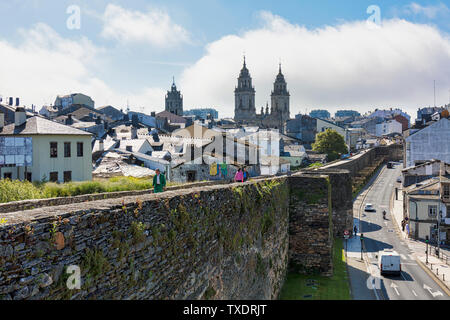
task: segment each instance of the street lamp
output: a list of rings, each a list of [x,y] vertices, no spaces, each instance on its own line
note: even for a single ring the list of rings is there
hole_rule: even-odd
[[[412,200],[410,201],[415,204],[415,221],[416,225],[415,226],[415,230],[414,239],[417,239],[418,222],[418,206],[416,201]]]
[[[440,221],[442,214],[442,210],[439,210],[439,214],[437,218],[437,239],[436,254],[439,259],[440,245]]]

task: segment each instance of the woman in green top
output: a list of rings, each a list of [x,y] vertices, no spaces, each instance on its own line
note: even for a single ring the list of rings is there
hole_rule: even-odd
[[[166,184],[166,180],[164,174],[160,173],[160,169],[156,169],[156,174],[153,179],[154,193],[159,193],[164,191]]]

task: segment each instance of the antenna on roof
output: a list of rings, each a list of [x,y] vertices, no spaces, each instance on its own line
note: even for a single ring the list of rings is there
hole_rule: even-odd
[[[434,79],[434,107],[436,107],[436,86],[435,85],[436,81]]]

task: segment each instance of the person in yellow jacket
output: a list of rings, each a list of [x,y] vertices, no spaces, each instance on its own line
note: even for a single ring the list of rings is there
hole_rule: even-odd
[[[217,163],[214,163],[210,165],[210,176],[216,176],[218,172],[217,169]]]

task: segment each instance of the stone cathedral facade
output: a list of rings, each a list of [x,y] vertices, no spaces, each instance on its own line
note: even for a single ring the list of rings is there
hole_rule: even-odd
[[[290,119],[290,94],[287,88],[287,84],[281,69],[281,63],[279,67],[279,72],[275,79],[274,86],[271,96],[271,108],[266,104],[265,108],[261,106],[261,113],[256,113],[255,102],[255,89],[252,84],[252,80],[244,58],[244,63],[238,78],[238,84],[235,90],[235,115],[234,120],[241,125],[255,125],[264,128],[272,128],[277,129],[284,134],[286,121]]]
[[[165,99],[165,111],[166,111],[170,112],[179,116],[183,116],[183,96],[182,96],[180,91],[178,91],[174,81],[174,79],[171,88],[171,90],[167,92]]]

